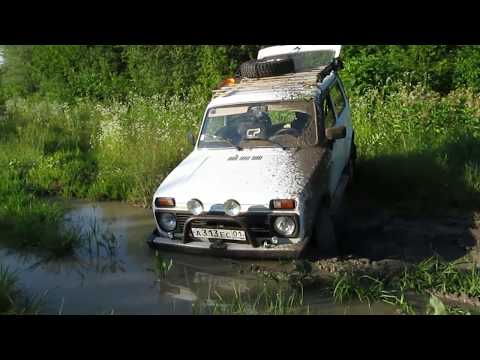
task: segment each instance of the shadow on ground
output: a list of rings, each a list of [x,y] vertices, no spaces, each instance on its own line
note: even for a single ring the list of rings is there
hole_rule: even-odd
[[[480,242],[480,225],[478,217],[480,213],[480,141],[472,137],[463,137],[437,148],[417,154],[395,155],[387,155],[367,160],[360,160],[358,166],[358,177],[353,187],[346,197],[346,220],[342,240],[344,254],[375,260],[391,258],[417,262],[437,254],[446,260],[454,260],[469,254],[480,254],[477,246]]]

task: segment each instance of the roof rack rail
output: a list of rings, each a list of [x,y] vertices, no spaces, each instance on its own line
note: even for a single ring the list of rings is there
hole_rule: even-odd
[[[337,72],[342,69],[343,69],[343,62],[340,58],[336,58],[329,64],[319,73],[318,78],[318,82],[322,82],[333,70],[333,72]]]
[[[343,62],[338,58],[336,58],[328,65],[315,68],[305,72],[293,73],[272,77],[260,78],[241,78],[240,82],[230,85],[223,86],[213,91],[213,98],[223,97],[235,91],[273,90],[302,91],[314,90],[328,75],[343,68]]]

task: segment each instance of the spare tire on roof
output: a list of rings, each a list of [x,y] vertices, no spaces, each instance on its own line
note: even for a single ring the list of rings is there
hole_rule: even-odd
[[[255,60],[251,60],[241,64],[240,69],[240,73],[241,77],[251,78],[255,78],[257,77],[256,66],[257,61]]]
[[[242,64],[240,68],[240,73],[242,77],[251,78],[260,78],[278,76],[294,72],[294,63],[292,59],[270,59],[266,60],[251,60]]]

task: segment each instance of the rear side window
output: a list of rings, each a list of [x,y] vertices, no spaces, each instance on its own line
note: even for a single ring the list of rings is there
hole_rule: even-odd
[[[330,90],[330,94],[332,98],[334,104],[335,110],[337,117],[342,113],[345,108],[346,104],[343,94],[337,81],[331,88]]]

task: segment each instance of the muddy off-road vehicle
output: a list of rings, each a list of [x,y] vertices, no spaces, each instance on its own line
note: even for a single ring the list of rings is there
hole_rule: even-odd
[[[239,78],[229,80],[216,91],[206,110],[198,139],[189,134],[195,150],[173,170],[156,191],[153,200],[153,214],[157,226],[148,243],[155,248],[170,249],[231,257],[260,258],[302,257],[308,247],[321,256],[335,255],[338,249],[334,217],[354,168],[355,156],[354,136],[348,99],[338,74],[341,64],[339,57],[341,45],[293,45],[271,47],[260,50],[258,59],[241,64]]]

